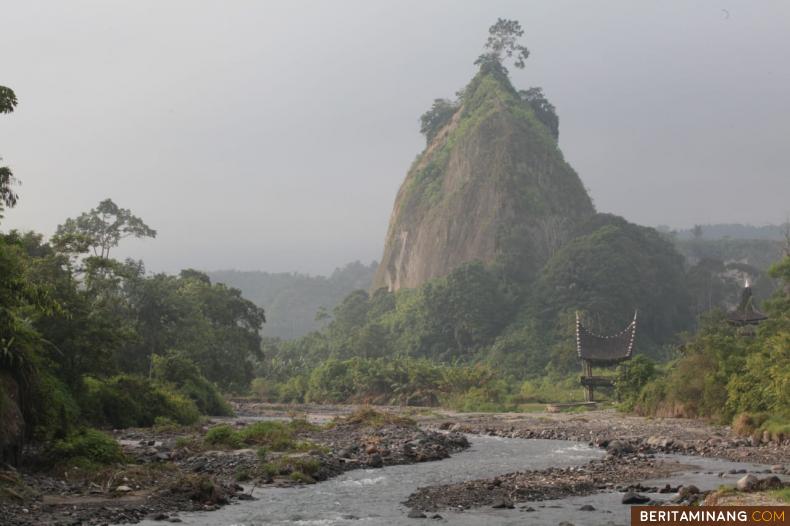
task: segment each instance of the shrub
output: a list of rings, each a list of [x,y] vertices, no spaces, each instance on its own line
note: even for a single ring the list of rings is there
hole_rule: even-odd
[[[123,428],[137,426],[153,426],[158,417],[164,417],[183,425],[194,424],[201,416],[194,403],[182,395],[163,386],[157,386],[145,378],[128,375],[119,375],[105,381],[88,377],[83,380],[84,389],[81,399],[81,406],[87,421],[104,426],[108,424],[116,428]]]
[[[264,461],[268,450],[281,452],[290,451],[308,451],[318,448],[315,444],[309,441],[298,440],[297,433],[316,428],[311,424],[299,419],[289,422],[265,421],[252,424],[237,430],[228,425],[220,425],[209,430],[204,439],[206,444],[237,449],[246,446],[258,446],[259,459],[262,454]]]
[[[218,446],[224,446],[235,449],[241,447],[242,442],[238,432],[228,425],[221,425],[209,429],[204,438],[204,442],[209,445]]]
[[[381,427],[385,425],[396,425],[406,427],[415,427],[416,423],[412,418],[404,417],[392,413],[379,411],[369,407],[364,407],[356,410],[350,414],[335,420],[336,424],[357,424],[372,427]]]
[[[71,463],[108,464],[125,461],[125,457],[120,446],[116,440],[102,432],[94,429],[84,429],[54,443],[47,454],[55,463]]]
[[[208,381],[200,372],[199,368],[187,358],[178,354],[171,354],[166,356],[153,356],[153,377],[159,382],[164,385],[170,386],[170,389],[180,393],[193,401],[201,413],[214,416],[231,416],[233,411],[221,395],[215,385]]]
[[[653,361],[643,355],[636,355],[630,362],[618,366],[615,382],[615,392],[619,401],[623,404],[624,409],[629,410],[633,410],[634,406],[641,391],[645,385],[655,378],[656,374],[656,369]]]
[[[39,375],[38,380],[31,388],[32,408],[28,424],[33,430],[33,438],[42,441],[47,441],[57,438],[62,438],[73,431],[74,424],[79,421],[80,408],[66,385],[59,379],[47,371],[42,370]]]

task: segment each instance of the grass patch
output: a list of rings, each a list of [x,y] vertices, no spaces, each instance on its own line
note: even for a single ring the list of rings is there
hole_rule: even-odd
[[[221,425],[209,429],[204,438],[205,444],[212,446],[221,446],[233,449],[238,449],[242,447],[241,437],[237,431],[229,425]]]
[[[790,487],[770,491],[769,494],[770,495],[778,500],[787,504],[790,504]]]
[[[732,425],[733,431],[737,434],[743,436],[751,436],[757,439],[761,439],[766,433],[770,440],[780,442],[790,436],[790,420],[777,415],[770,415],[766,413],[748,413],[744,412],[737,415],[734,419]]]
[[[319,459],[311,456],[306,456],[284,455],[262,465],[260,471],[265,475],[269,477],[282,476],[287,476],[296,481],[306,483],[315,483],[315,475],[320,470],[321,466]]]
[[[289,476],[290,479],[294,481],[307,484],[311,484],[317,482],[312,477],[303,473],[299,471],[293,471]]]
[[[410,418],[387,412],[378,411],[369,407],[364,407],[356,410],[349,415],[336,418],[332,423],[336,425],[343,424],[349,424],[362,425],[375,428],[382,427],[386,425],[394,425],[406,427],[416,427],[416,421]]]
[[[237,430],[228,425],[222,425],[211,428],[204,438],[204,444],[211,446],[218,446],[233,449],[239,449],[245,447],[257,446],[259,458],[262,450],[264,460],[268,451],[287,452],[311,451],[321,448],[309,440],[300,440],[298,434],[318,429],[318,427],[302,419],[287,422],[273,421],[264,421],[255,423]]]

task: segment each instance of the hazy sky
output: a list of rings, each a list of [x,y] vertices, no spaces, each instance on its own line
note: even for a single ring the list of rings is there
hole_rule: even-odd
[[[231,268],[325,273],[351,260],[379,259],[394,196],[411,162],[423,146],[416,121],[435,97],[450,97],[470,79],[488,27],[499,17],[520,19],[531,54],[525,70],[512,72],[516,87],[542,86],[560,115],[560,146],[590,191],[599,210],[616,213],[640,224],[682,226],[714,222],[779,223],[790,213],[790,6],[788,1],[451,1],[141,1],[49,1],[3,1],[0,10],[0,84],[14,88],[20,101],[16,114],[0,117],[0,153],[22,182],[18,207],[8,212],[0,227],[53,232],[56,225],[110,197],[160,231],[157,240],[127,243],[118,254],[144,259],[150,271]]]

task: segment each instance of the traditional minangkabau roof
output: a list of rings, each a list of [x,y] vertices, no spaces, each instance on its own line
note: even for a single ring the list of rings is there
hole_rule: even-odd
[[[767,316],[757,309],[752,294],[751,287],[747,284],[744,288],[739,306],[728,314],[727,318],[729,322],[735,325],[755,325],[768,318]]]
[[[593,333],[582,324],[580,314],[576,312],[576,327],[577,353],[580,358],[589,362],[604,365],[612,364],[629,359],[633,353],[637,321],[637,312],[635,311],[633,320],[624,330],[616,334],[608,336],[603,336]]]

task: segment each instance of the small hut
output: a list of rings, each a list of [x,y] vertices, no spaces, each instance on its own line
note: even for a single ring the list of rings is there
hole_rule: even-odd
[[[585,401],[594,402],[594,388],[599,387],[613,387],[613,382],[611,378],[600,376],[594,376],[593,367],[603,367],[615,365],[631,358],[634,348],[637,320],[636,310],[633,319],[627,327],[619,333],[608,336],[597,335],[591,331],[582,323],[580,314],[576,312],[576,327],[577,353],[582,363],[583,374],[581,378],[581,383],[585,389]]]
[[[753,336],[757,325],[761,322],[767,319],[767,316],[759,310],[753,297],[752,290],[747,280],[742,292],[740,303],[736,309],[728,313],[727,318],[728,323],[737,327],[739,334],[747,336]]]

